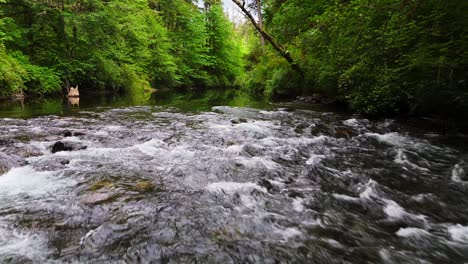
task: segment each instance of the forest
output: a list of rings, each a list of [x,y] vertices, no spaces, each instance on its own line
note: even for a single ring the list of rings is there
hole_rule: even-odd
[[[468,2],[464,0],[313,0],[276,0],[232,1],[242,7],[255,21],[258,28],[248,18],[232,23],[225,14],[220,0],[193,1],[181,0],[0,0],[0,96],[6,97],[54,95],[62,93],[66,81],[79,85],[83,92],[118,92],[141,93],[155,89],[238,89],[272,99],[291,99],[297,96],[319,94],[330,101],[344,105],[355,112],[371,116],[420,115],[428,114],[445,115],[468,113],[467,65],[468,61],[466,30],[468,26]],[[265,35],[257,33],[259,27]]]
[[[0,0],[0,264],[7,263],[215,263],[226,264],[316,263],[339,264],[370,263],[468,263],[468,35],[468,0]]]

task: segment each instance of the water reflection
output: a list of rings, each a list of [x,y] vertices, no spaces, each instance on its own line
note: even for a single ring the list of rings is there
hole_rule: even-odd
[[[65,98],[59,97],[27,98],[23,101],[0,101],[0,116],[16,118],[26,118],[44,115],[73,115],[77,113],[77,110],[83,111],[96,110],[100,108],[138,106],[167,106],[176,107],[183,111],[202,111],[209,110],[212,105],[222,105],[242,107],[268,107],[267,101],[236,90],[209,90],[207,91],[161,91],[150,93],[108,94],[91,94],[83,91],[80,98]]]
[[[69,97],[68,99],[69,103],[73,106],[75,106],[79,107],[80,99],[79,97]]]

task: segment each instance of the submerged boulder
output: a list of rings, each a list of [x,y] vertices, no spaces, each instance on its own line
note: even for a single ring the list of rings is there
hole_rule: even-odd
[[[15,167],[18,167],[24,165],[25,161],[25,160],[17,156],[13,155],[8,155],[1,153],[0,154],[0,175],[2,175],[6,173],[11,169]]]
[[[69,151],[82,150],[87,148],[87,146],[85,146],[79,143],[67,142],[58,141],[51,146],[51,152],[54,153],[64,151]]]
[[[4,164],[0,164],[0,175],[4,174],[9,171],[10,167],[9,169],[8,167],[3,165]]]
[[[248,121],[247,119],[243,118],[240,118],[236,119],[232,119],[231,122],[233,124],[247,123]]]
[[[71,137],[72,136],[72,132],[68,130],[65,130],[63,134],[65,138],[66,137]]]
[[[63,130],[63,136],[66,137],[76,137],[85,135],[85,133],[81,132],[73,132],[69,130],[65,130],[64,132]]]
[[[114,193],[93,193],[84,196],[81,198],[81,202],[86,205],[97,205],[102,204],[109,203],[115,200],[118,196],[118,194]]]
[[[134,190],[137,191],[141,193],[149,192],[155,189],[155,185],[150,181],[148,180],[144,180],[136,183],[133,187]]]

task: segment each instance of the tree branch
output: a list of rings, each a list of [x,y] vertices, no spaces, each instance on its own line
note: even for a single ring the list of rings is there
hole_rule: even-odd
[[[257,30],[273,47],[282,57],[288,61],[293,69],[300,73],[303,78],[304,74],[304,73],[297,63],[291,56],[289,52],[269,34],[265,31],[263,29],[256,21],[252,15],[239,0],[232,0],[244,13],[254,26]]]

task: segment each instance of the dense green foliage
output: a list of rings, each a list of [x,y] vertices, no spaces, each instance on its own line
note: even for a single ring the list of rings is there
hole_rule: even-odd
[[[220,2],[211,1],[209,9],[203,10],[189,0],[114,0],[110,1],[90,0],[0,0],[1,19],[0,24],[0,95],[7,95],[27,93],[51,93],[61,91],[64,81],[69,80],[72,84],[79,84],[82,89],[95,90],[99,89],[128,90],[139,93],[144,89],[168,87],[210,87],[231,85],[241,70],[241,57],[238,51],[240,44],[234,41],[233,26],[223,14]]]
[[[318,93],[323,93],[342,102],[346,103],[359,112],[370,114],[390,114],[408,112],[455,113],[461,111],[468,112],[467,68],[468,58],[466,49],[468,42],[466,31],[468,27],[467,8],[468,2],[464,0],[441,1],[437,0],[318,0],[314,1],[292,0],[263,0],[263,6],[266,28],[298,61],[305,73],[304,78],[292,70],[285,61],[270,49],[266,50],[265,56],[261,56],[256,47],[248,57],[251,70],[244,82],[248,89],[257,89],[263,87],[266,94],[279,96]]]
[[[468,113],[467,67],[468,21],[466,17],[468,2],[464,0],[313,0],[280,0],[244,1],[257,18],[256,2],[261,2],[265,29],[279,43],[284,46],[302,71],[298,72],[269,45],[262,47],[255,29],[247,22],[234,28],[224,14],[220,0],[191,1],[183,0],[0,0],[0,96],[20,95],[24,93],[42,94],[60,92],[66,79],[84,89],[95,90],[132,91],[135,96],[142,98],[144,90],[178,87],[188,88],[242,86],[245,90],[273,97],[295,96],[319,93],[348,105],[359,112],[374,115],[402,113]]]

